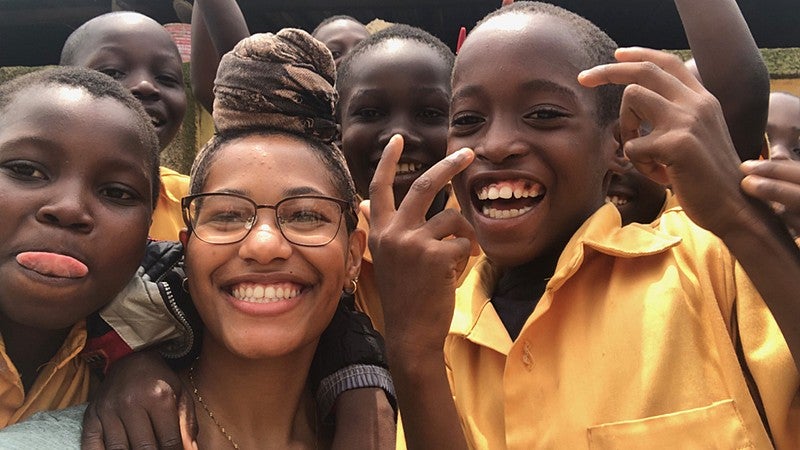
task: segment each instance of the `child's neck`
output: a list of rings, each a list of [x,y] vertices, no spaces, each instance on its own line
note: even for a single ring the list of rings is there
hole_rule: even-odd
[[[39,370],[43,365],[51,360],[61,347],[70,331],[70,328],[59,330],[45,330],[20,324],[11,320],[4,315],[0,314],[0,328],[5,346],[6,353],[16,368],[20,375],[25,392],[28,392],[38,376]]]
[[[211,343],[206,338],[201,355],[185,375],[191,389],[196,389],[195,408],[201,430],[197,440],[201,448],[223,448],[230,445],[229,439],[241,448],[309,448],[322,447],[315,405],[306,385],[306,380],[315,345],[311,346],[310,351],[299,356],[295,354],[277,361],[251,360],[237,357]],[[204,400],[199,403],[198,396]]]

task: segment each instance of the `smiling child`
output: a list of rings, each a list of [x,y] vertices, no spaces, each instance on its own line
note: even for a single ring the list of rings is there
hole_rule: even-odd
[[[454,67],[447,158],[418,179],[396,211],[391,186],[403,139],[391,139],[372,182],[370,243],[386,319],[387,349],[409,446],[440,448],[618,448],[622,447],[795,448],[800,445],[798,401],[800,338],[797,322],[800,267],[797,249],[772,215],[749,201],[739,187],[739,164],[719,104],[674,56],[647,49],[621,49],[593,24],[556,6],[521,1],[489,15],[467,37]],[[617,210],[603,201],[610,171],[621,167],[619,146],[640,171],[661,183],[672,185],[682,207],[670,209],[654,224],[622,226]],[[451,177],[464,217],[442,213],[426,221],[425,214],[435,194]],[[477,241],[485,254],[456,293],[457,279]],[[638,135],[644,122],[653,126],[650,135]],[[608,84],[628,84],[620,103],[621,89]],[[496,199],[488,192],[506,192]]]
[[[69,36],[62,50],[60,65],[87,67],[105,73],[118,81],[140,101],[149,115],[158,135],[161,150],[165,149],[176,136],[182,123],[187,105],[180,54],[169,34],[160,24],[144,15],[133,12],[113,12],[96,17],[83,24]],[[160,167],[161,189],[150,232],[152,239],[176,240],[182,225],[180,209],[180,198],[188,192],[188,177],[165,167]]]

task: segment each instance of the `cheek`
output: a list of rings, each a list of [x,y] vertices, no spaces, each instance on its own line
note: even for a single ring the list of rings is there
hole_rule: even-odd
[[[182,88],[170,88],[165,95],[165,102],[170,113],[174,115],[176,119],[182,119],[187,109],[187,100],[185,90]]]

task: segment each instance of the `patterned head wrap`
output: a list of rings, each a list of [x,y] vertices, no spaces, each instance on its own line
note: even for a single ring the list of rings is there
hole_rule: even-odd
[[[221,133],[236,130],[265,127],[315,136],[324,142],[331,142],[338,136],[334,113],[337,96],[334,86],[336,77],[335,67],[330,51],[321,43],[302,30],[287,28],[275,34],[270,33],[256,34],[243,40],[221,59],[214,87],[215,95],[213,117],[217,131]]]

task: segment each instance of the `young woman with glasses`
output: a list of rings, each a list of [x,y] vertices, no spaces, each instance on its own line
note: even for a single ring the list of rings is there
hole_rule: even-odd
[[[188,288],[206,328],[199,358],[184,375],[208,414],[198,411],[199,429],[198,442],[205,448],[222,448],[233,443],[244,448],[263,448],[271,440],[280,447],[294,444],[301,448],[325,447],[327,440],[314,416],[315,407],[304,383],[319,337],[335,311],[342,290],[349,289],[357,276],[365,241],[364,233],[356,229],[354,189],[339,151],[312,138],[280,131],[251,130],[241,133],[223,134],[214,139],[194,164],[192,194],[182,201],[187,230],[180,235],[185,248]]]
[[[306,105],[321,98],[314,84],[314,73],[304,73],[304,87],[290,97],[304,96],[302,101],[280,107],[282,98],[269,100],[276,107],[267,118],[239,109],[239,94],[227,98],[218,85],[215,118],[220,131],[199,155],[193,167],[190,195],[183,199],[183,213],[187,229],[179,236],[185,248],[186,284],[205,327],[199,358],[182,375],[195,394],[199,432],[196,440],[201,448],[327,448],[332,438],[318,416],[306,380],[319,339],[334,314],[342,292],[354,289],[367,237],[356,227],[357,196],[340,149],[326,141],[313,124],[323,122],[303,111],[292,111],[297,103]],[[217,83],[239,82],[228,77],[251,67],[265,48],[288,45],[290,49],[317,44],[306,41],[306,34],[280,34],[270,37],[256,35],[242,42],[221,64]],[[298,64],[270,66],[279,74],[296,74]]]

